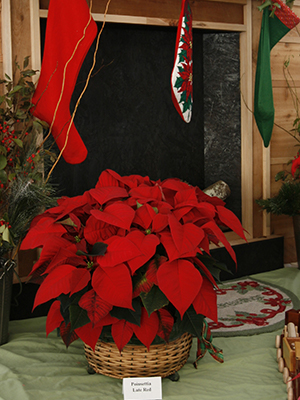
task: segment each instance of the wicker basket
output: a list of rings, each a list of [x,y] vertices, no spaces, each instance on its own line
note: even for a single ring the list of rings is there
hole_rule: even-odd
[[[168,377],[184,366],[188,359],[192,343],[192,335],[185,333],[179,338],[169,343],[164,343],[150,346],[149,352],[146,347],[141,345],[133,345],[127,344],[120,353],[117,347],[114,343],[103,342],[102,340],[98,340],[94,352],[91,347],[85,344],[85,354],[90,366],[96,373],[120,379],[127,377],[154,376]]]
[[[12,292],[13,276],[14,268],[16,264],[11,259],[0,258],[0,345],[7,343],[8,339],[8,329],[10,313],[11,297]]]

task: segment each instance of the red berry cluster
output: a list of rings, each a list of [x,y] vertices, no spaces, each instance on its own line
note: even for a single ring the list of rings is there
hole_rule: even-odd
[[[13,139],[16,139],[17,137],[15,134],[15,130],[9,131],[9,126],[5,120],[3,124],[4,125],[0,124],[0,135],[2,132],[2,138],[1,142],[4,147],[5,147],[7,154],[7,162],[8,166],[13,167],[14,165],[14,161],[12,157],[11,158],[11,153],[14,147],[14,144]],[[20,153],[18,149],[17,152],[16,156],[18,157]]]
[[[32,155],[28,157],[26,161],[29,163],[31,169],[33,170],[35,167],[35,162],[34,158],[36,157],[36,154],[33,153]],[[40,151],[37,151],[37,155],[39,152]]]
[[[3,220],[0,221],[0,226],[6,225],[5,226],[10,229],[11,227],[11,225],[9,224],[10,223]]]

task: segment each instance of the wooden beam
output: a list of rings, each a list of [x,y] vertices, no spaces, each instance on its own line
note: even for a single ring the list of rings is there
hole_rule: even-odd
[[[128,15],[120,15],[106,14],[106,22],[112,23],[136,24],[141,25],[164,26],[177,27],[178,23],[178,20],[163,18],[155,18],[138,16]],[[246,31],[246,26],[242,24],[233,24],[221,22],[217,22],[197,21],[193,20],[193,28],[196,29],[219,30],[220,31],[232,31],[241,32]],[[93,19],[98,22],[104,21],[104,14],[98,13],[92,13]],[[48,10],[40,10],[40,14],[39,14],[41,18],[47,18]]]
[[[177,26],[181,8],[181,0],[125,0],[115,0],[110,3],[108,13],[108,17],[107,22],[111,19],[116,19],[116,16],[122,16],[122,20],[128,18],[128,23],[139,23],[137,22],[129,22],[137,20],[135,18],[140,17],[151,20],[164,20],[171,21],[171,26]],[[231,0],[227,1],[213,0],[193,0],[190,2],[194,21],[205,22],[224,23],[234,25],[244,25],[244,17],[243,8],[247,0]],[[104,14],[107,0],[93,0],[92,5],[92,14]],[[49,0],[40,0],[40,10],[47,10],[49,5]],[[169,26],[169,23],[164,24]]]
[[[31,63],[32,69],[39,71],[41,67],[41,54],[40,45],[36,45],[40,43],[40,31],[39,8],[39,0],[29,0],[30,12],[30,24],[31,46]],[[39,72],[33,77],[33,82],[36,83],[39,76]]]
[[[3,77],[6,73],[12,79],[13,72],[12,51],[12,39],[11,16],[11,7],[10,0],[6,0],[1,2],[2,9],[1,10],[1,27],[2,43],[3,65]]]
[[[242,224],[244,228],[248,233],[249,238],[253,238],[253,138],[252,133],[253,129],[252,124],[252,114],[249,109],[252,105],[252,36],[251,32],[252,20],[252,9],[251,0],[248,0],[247,4],[244,9],[247,30],[241,33],[240,38],[240,72],[241,78],[240,82],[241,94],[241,161],[241,185],[242,207]]]

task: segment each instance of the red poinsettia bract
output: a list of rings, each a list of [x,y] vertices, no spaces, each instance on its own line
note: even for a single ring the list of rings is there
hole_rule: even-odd
[[[205,316],[217,321],[217,310],[214,278],[206,261],[209,256],[209,244],[222,242],[235,262],[235,255],[220,226],[228,227],[244,239],[244,231],[237,217],[226,208],[222,200],[208,196],[199,189],[177,179],[170,179],[160,182],[136,175],[122,177],[114,171],[105,170],[100,176],[96,186],[80,196],[59,198],[57,207],[48,210],[33,220],[31,227],[20,249],[41,248],[40,258],[31,271],[31,280],[40,283],[35,299],[34,307],[53,299],[48,315],[46,327],[47,335],[56,328],[60,328],[61,335],[67,346],[78,337],[94,348],[100,335],[109,333],[120,350],[134,337],[148,348],[157,336],[168,342],[174,331],[178,332],[182,329],[198,336]]]

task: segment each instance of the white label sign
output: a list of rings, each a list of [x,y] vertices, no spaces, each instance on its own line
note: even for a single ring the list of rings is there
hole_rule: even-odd
[[[136,378],[123,378],[123,390],[124,400],[162,400],[162,394],[161,377],[138,377]]]

